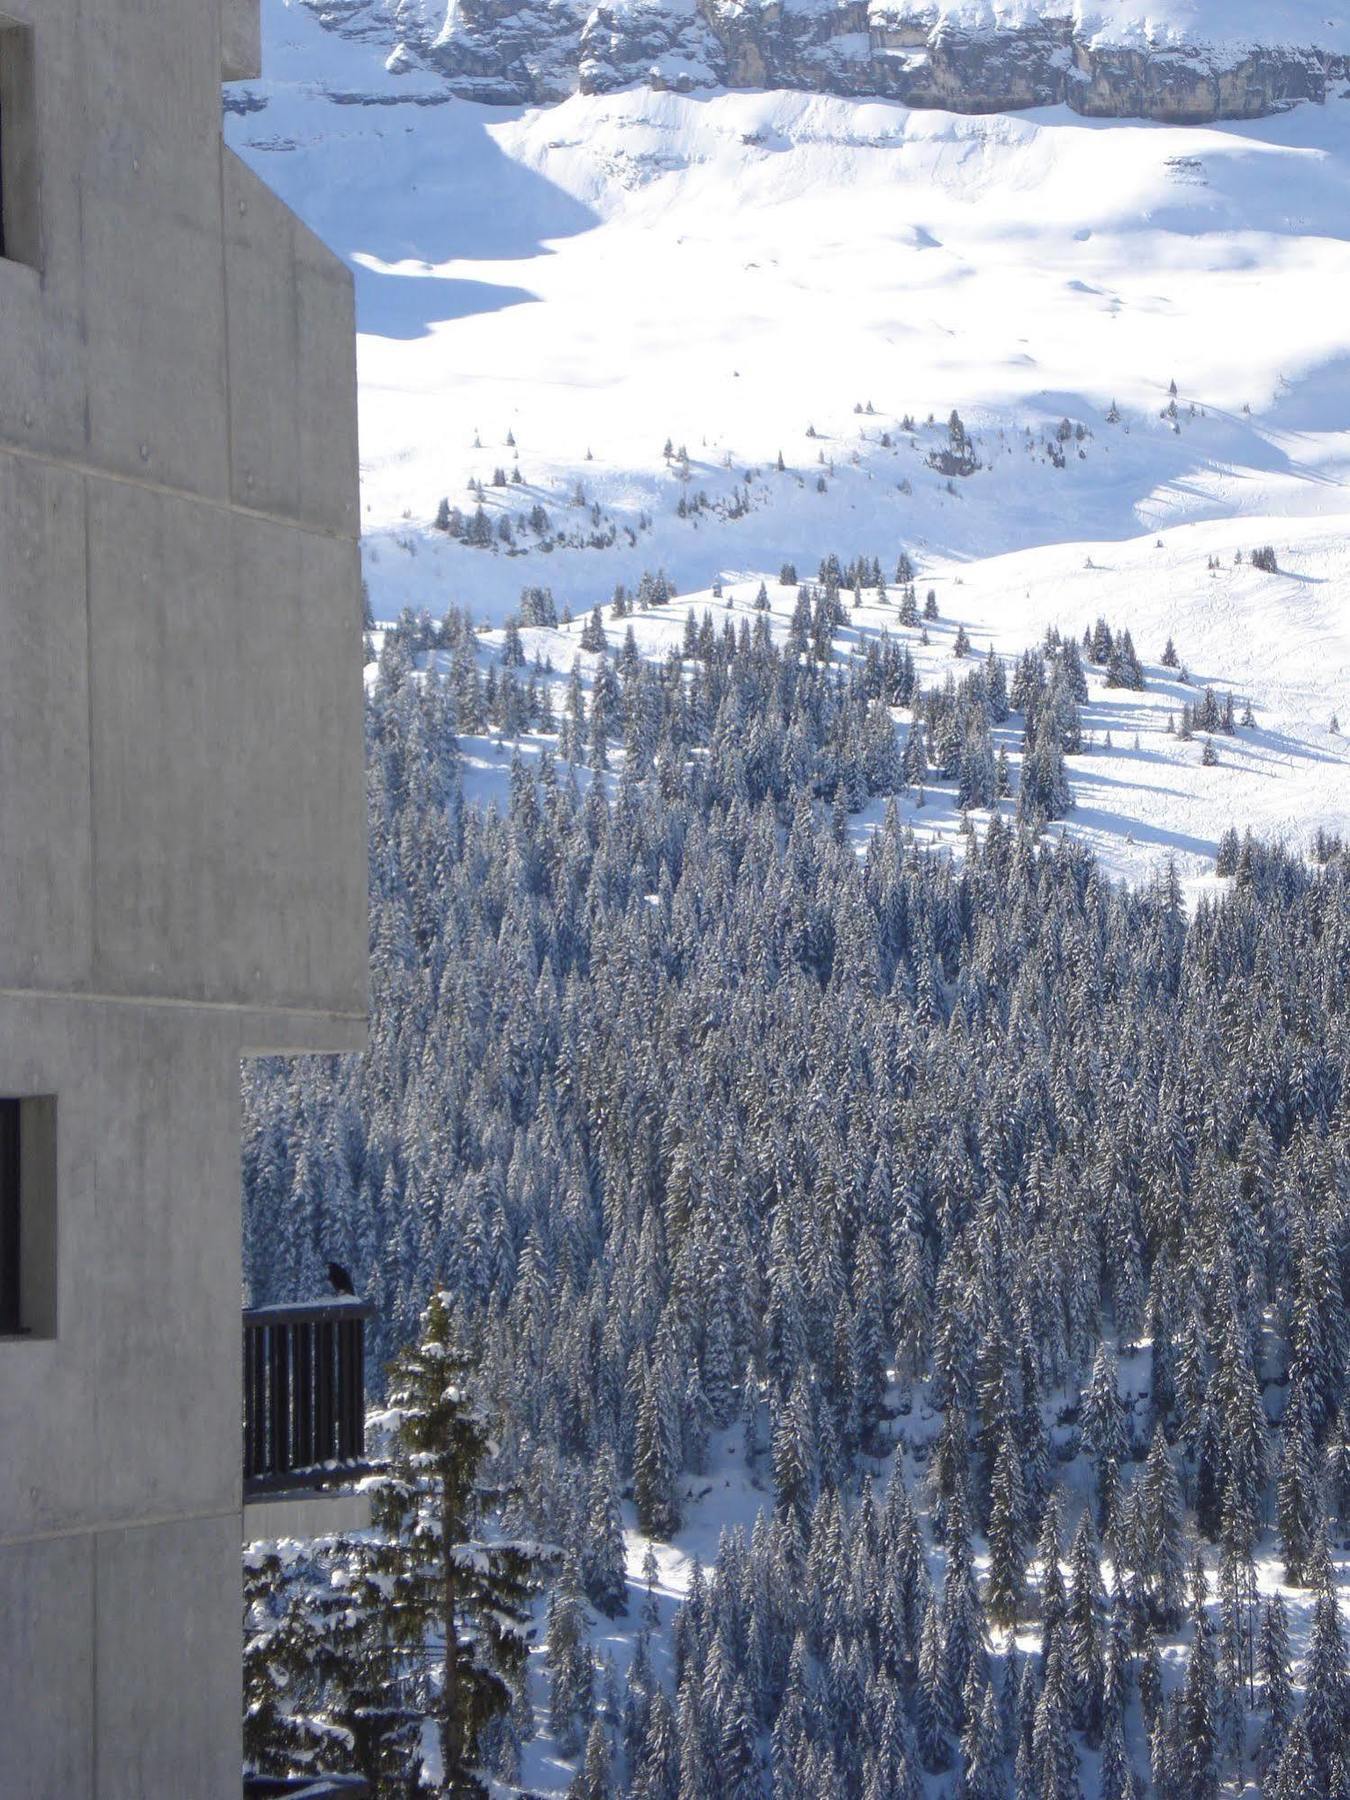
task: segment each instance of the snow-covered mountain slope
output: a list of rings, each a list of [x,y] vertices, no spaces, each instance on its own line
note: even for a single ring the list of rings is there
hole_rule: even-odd
[[[1329,732],[1329,687],[1350,698],[1350,550],[1340,525],[1307,528],[1278,576],[1232,563],[1233,525],[1224,520],[1124,542],[1056,545],[970,562],[947,562],[920,584],[936,593],[940,618],[920,634],[897,628],[897,589],[882,606],[867,589],[836,643],[840,664],[885,630],[909,643],[924,687],[962,676],[992,647],[1004,654],[1038,641],[1051,626],[1078,632],[1101,616],[1131,629],[1146,667],[1145,691],[1106,687],[1099,669],[1089,673],[1089,698],[1082,710],[1085,750],[1069,760],[1075,805],[1066,827],[1114,876],[1145,880],[1170,855],[1192,888],[1212,879],[1215,839],[1231,824],[1286,843],[1301,844],[1317,825],[1350,836],[1350,739]],[[630,621],[641,652],[656,660],[679,646],[688,609],[711,612],[716,627],[755,622],[756,579],[725,584],[721,598],[700,591]],[[1255,710],[1256,727],[1213,738],[1219,765],[1205,766],[1201,738],[1182,743],[1171,730],[1208,685]],[[924,842],[960,852],[960,819],[952,783],[934,782],[919,807],[908,794],[901,810]],[[469,796],[506,805],[509,758],[488,739],[465,740]],[[526,653],[544,656],[558,672],[554,704],[561,713],[567,676],[580,649],[583,619],[557,630],[523,629]],[[775,637],[785,641],[796,591],[766,582]],[[875,799],[853,821],[859,845],[882,821],[886,802]],[[1016,719],[995,733],[996,742],[1017,760],[1021,728]],[[1171,634],[1190,682],[1158,662]],[[503,634],[491,631],[482,640],[485,666],[497,662]],[[962,628],[971,642],[971,661],[954,660],[953,647]],[[628,623],[611,622],[607,633],[612,653],[620,647]],[[587,686],[595,658],[579,654]]]
[[[1196,869],[1229,822],[1286,832],[1350,827],[1345,741],[1327,731],[1333,712],[1350,723],[1349,317],[1350,105],[1339,101],[1254,124],[1194,130],[1084,121],[1063,110],[975,119],[798,93],[578,96],[548,110],[499,110],[450,99],[429,74],[387,75],[373,45],[324,31],[302,4],[267,7],[269,82],[243,95],[231,140],[358,270],[367,573],[376,615],[456,603],[499,623],[536,582],[578,613],[658,567],[701,605],[716,579],[773,580],[785,559],[809,577],[824,554],[878,556],[890,574],[902,547],[977,644],[1013,656],[1052,623],[1077,634],[1098,614],[1129,628],[1153,664],[1170,632],[1195,676],[1252,703],[1261,729],[1210,770],[1164,732],[1172,691],[1111,699],[1109,761],[1075,763],[1078,822],[1119,872],[1141,873],[1165,845]],[[931,466],[955,407],[976,439],[979,472],[950,480]],[[433,527],[441,499],[471,519],[479,480],[493,547],[472,548]],[[1262,576],[1233,558],[1270,542],[1282,573]]]
[[[985,0],[687,0],[548,0],[305,0],[326,23],[349,33],[385,35],[397,67],[417,63],[436,71],[456,94],[493,103],[554,101],[570,94],[611,92],[637,80],[683,92],[724,85],[741,88],[788,87],[852,95],[882,95],[912,104],[972,112],[1064,102],[1084,114],[1183,120],[1257,116],[1300,98],[1322,98],[1350,50],[1350,15],[1310,0],[1271,6],[1243,0]]]

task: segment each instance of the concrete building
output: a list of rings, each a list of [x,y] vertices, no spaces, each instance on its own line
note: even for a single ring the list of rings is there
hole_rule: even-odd
[[[0,0],[0,1175],[0,1795],[5,1800],[213,1800],[240,1793],[241,1366],[238,1064],[251,1053],[359,1047],[367,998],[353,313],[348,275],[221,143],[221,81],[256,72],[259,0]]]

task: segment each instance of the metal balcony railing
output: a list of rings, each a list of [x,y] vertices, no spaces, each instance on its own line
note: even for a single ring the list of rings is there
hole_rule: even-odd
[[[243,1470],[245,1499],[341,1482],[365,1472],[365,1322],[374,1312],[369,1304],[349,1299],[310,1305],[282,1305],[246,1310],[243,1314]]]

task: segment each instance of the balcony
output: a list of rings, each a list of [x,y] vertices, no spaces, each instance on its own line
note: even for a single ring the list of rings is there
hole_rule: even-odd
[[[243,1485],[246,1537],[305,1536],[363,1525],[362,1508],[333,1506],[332,1500],[353,1499],[353,1484],[373,1468],[365,1456],[365,1324],[374,1308],[356,1299],[337,1299],[317,1304],[260,1307],[243,1312]],[[296,1506],[299,1500],[319,1501],[321,1506]]]

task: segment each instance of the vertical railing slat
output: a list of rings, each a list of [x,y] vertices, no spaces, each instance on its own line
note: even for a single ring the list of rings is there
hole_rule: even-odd
[[[251,1330],[251,1356],[254,1425],[253,1430],[253,1474],[264,1474],[270,1466],[266,1438],[266,1379],[265,1334],[262,1328],[254,1326]]]
[[[242,1460],[243,1477],[246,1483],[255,1473],[255,1413],[251,1366],[253,1334],[251,1328],[245,1323],[242,1344],[242,1373],[241,1380],[243,1404],[243,1427]]]
[[[357,1459],[363,1459],[365,1452],[365,1356],[364,1352],[365,1320],[356,1320],[354,1324],[353,1336],[354,1346],[354,1365],[351,1394],[351,1402],[354,1410],[355,1424],[352,1456]]]
[[[301,1467],[310,1466],[315,1460],[314,1377],[314,1324],[308,1321],[300,1321],[294,1327],[296,1370],[296,1415],[297,1419],[296,1464]]]
[[[340,1461],[351,1461],[355,1458],[352,1397],[351,1391],[354,1372],[353,1345],[355,1320],[342,1320],[338,1327],[339,1351],[339,1430],[338,1453]]]
[[[280,1474],[291,1469],[289,1433],[289,1334],[283,1325],[277,1324],[268,1328],[271,1438],[270,1448],[272,1469]]]
[[[317,1460],[321,1462],[334,1459],[336,1451],[335,1434],[335,1329],[332,1323],[325,1320],[319,1324],[317,1331],[320,1368],[316,1412],[318,1436]]]

